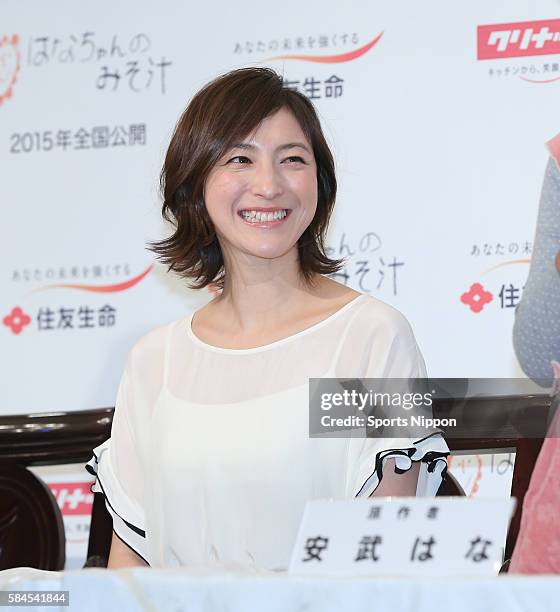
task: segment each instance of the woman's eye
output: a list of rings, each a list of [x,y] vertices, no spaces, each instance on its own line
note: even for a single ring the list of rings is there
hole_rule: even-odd
[[[248,158],[244,156],[237,156],[232,158],[227,162],[229,163],[237,159],[241,159],[248,160]]]
[[[292,156],[286,159],[289,160],[298,160],[303,163],[305,163],[303,159],[299,156]]]

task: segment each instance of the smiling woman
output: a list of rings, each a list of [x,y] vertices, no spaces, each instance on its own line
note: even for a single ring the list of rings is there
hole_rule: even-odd
[[[228,268],[234,252],[244,246],[257,255],[270,258],[283,256],[286,244],[295,245],[310,225],[317,210],[317,168],[310,144],[303,144],[306,138],[297,120],[289,110],[282,108],[262,121],[245,142],[234,145],[214,167],[207,178],[204,196],[207,211],[214,226],[222,254]],[[248,151],[243,155],[234,155],[241,149]]]
[[[245,210],[269,214],[278,208],[278,199],[288,212],[283,237],[291,239],[298,233],[297,246],[302,276],[310,281],[315,274],[332,274],[343,266],[342,260],[331,260],[325,253],[324,240],[337,192],[334,162],[312,103],[303,95],[283,86],[282,79],[271,70],[264,68],[246,68],[233,71],[212,81],[196,94],[179,120],[169,146],[161,176],[164,217],[175,224],[175,233],[167,239],[152,244],[152,249],[169,268],[191,281],[190,286],[199,289],[213,281],[223,289],[225,272],[224,261],[229,247],[219,240],[225,237],[228,244],[234,237],[226,224],[221,235],[219,222],[229,215],[229,228],[234,232],[242,226],[231,227],[235,213]],[[277,240],[276,233],[269,233],[266,239]],[[261,248],[275,250],[266,241]]]
[[[375,378],[413,378],[425,376],[425,367],[411,328],[402,314],[380,301],[328,278],[345,263],[326,256],[325,236],[337,193],[334,163],[312,103],[303,95],[284,86],[282,78],[269,68],[241,68],[213,80],[194,96],[175,128],[161,175],[163,214],[175,228],[170,237],[150,245],[164,263],[198,290],[216,283],[222,289],[204,308],[145,334],[132,348],[119,388],[110,439],[96,448],[87,468],[98,475],[93,490],[104,493],[115,531],[109,566],[246,565],[285,571],[306,502],[311,499],[436,494],[445,473],[448,448],[437,429],[418,439],[365,438],[363,429],[349,439],[309,437],[309,378],[328,377]]]

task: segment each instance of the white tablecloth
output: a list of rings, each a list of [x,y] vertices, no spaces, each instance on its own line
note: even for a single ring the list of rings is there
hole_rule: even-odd
[[[560,601],[560,577],[502,575],[491,578],[406,579],[402,578],[339,578],[295,577],[284,574],[261,573],[253,575],[237,570],[215,572],[206,570],[145,568],[114,570],[95,568],[62,572],[49,572],[26,568],[0,571],[0,590],[69,590],[70,607],[21,607],[9,609],[90,612],[132,611],[218,612],[289,612],[299,610],[323,612],[338,611],[426,612],[543,611],[556,609]]]

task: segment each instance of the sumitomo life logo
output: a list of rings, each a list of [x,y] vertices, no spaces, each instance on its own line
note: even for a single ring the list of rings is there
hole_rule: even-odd
[[[557,57],[541,57],[560,55],[560,19],[543,20],[481,25],[477,27],[477,60],[503,60],[499,62],[491,62],[488,71],[489,76],[498,79],[502,79],[514,77],[530,83],[542,84],[554,82],[560,80],[560,64]]]

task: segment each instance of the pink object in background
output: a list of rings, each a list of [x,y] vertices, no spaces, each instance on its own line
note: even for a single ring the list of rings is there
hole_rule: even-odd
[[[550,154],[554,159],[560,168],[560,133],[546,143],[548,149]]]
[[[524,501],[519,534],[509,569],[509,573],[530,574],[560,574],[560,411],[558,408],[539,454]],[[559,392],[560,378],[560,363],[553,362],[555,378],[556,403],[560,398]]]

